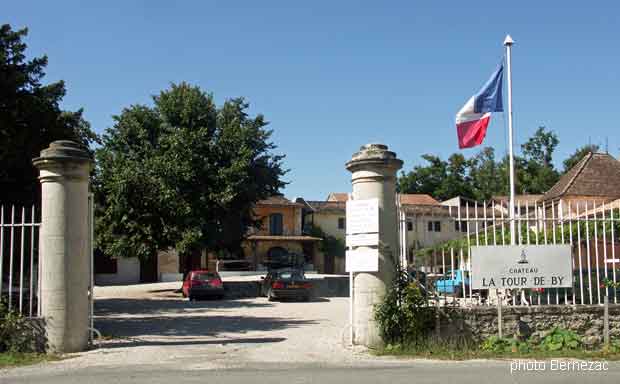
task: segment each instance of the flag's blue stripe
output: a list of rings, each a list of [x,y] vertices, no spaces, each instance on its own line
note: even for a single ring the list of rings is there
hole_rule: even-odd
[[[503,112],[502,82],[503,80],[503,63],[502,63],[487,82],[474,97],[474,113],[499,112]]]

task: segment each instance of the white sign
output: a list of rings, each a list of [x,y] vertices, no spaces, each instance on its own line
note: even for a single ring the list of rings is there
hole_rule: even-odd
[[[346,234],[371,233],[379,233],[379,208],[378,199],[374,199],[354,200],[348,200],[346,203]]]
[[[366,248],[356,248],[358,249],[346,251],[346,272],[378,272],[378,262],[379,256],[378,249]]]
[[[472,289],[519,288],[548,288],[573,287],[573,280],[571,253],[570,245],[529,245],[527,246],[472,246],[471,251],[471,265]]]
[[[379,246],[379,233],[363,233],[359,234],[346,235],[346,247],[371,246]]]

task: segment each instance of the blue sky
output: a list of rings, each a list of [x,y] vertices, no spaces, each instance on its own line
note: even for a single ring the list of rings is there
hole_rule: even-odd
[[[561,141],[555,157],[558,163],[577,147],[590,142],[604,145],[607,137],[611,155],[620,153],[618,113],[620,109],[620,4],[612,1],[579,2],[503,1],[450,2],[446,1],[193,1],[108,1],[86,4],[76,1],[12,1],[2,6],[3,21],[16,28],[28,26],[29,56],[48,54],[47,81],[66,80],[68,92],[62,107],[69,109],[85,108],[85,115],[98,133],[111,125],[112,116],[131,104],[152,102],[150,97],[174,82],[187,81],[213,93],[219,104],[227,98],[243,96],[251,103],[251,113],[263,113],[270,124],[279,153],[285,153],[289,184],[284,192],[288,197],[325,198],[330,191],[350,191],[350,176],[343,165],[363,143],[384,142],[405,161],[404,170],[420,163],[420,154],[431,153],[445,157],[458,150],[453,115],[488,78],[503,55],[502,39],[509,32],[516,42],[513,52],[514,114],[517,147],[542,124],[558,133]],[[496,148],[498,155],[506,152],[505,118],[498,114],[493,118],[485,144]],[[462,152],[468,156],[478,151],[474,149]]]

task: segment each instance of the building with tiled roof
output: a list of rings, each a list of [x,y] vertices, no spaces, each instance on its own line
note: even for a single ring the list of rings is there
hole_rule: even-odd
[[[410,249],[430,246],[462,235],[460,227],[456,226],[453,217],[456,217],[458,208],[444,205],[428,194],[400,194],[401,206],[407,218],[408,244]],[[344,240],[346,235],[346,202],[350,194],[333,192],[329,194],[325,201],[317,201],[297,199],[298,203],[305,205],[303,222],[309,229],[313,226],[319,227],[322,231],[328,235]],[[336,272],[344,272],[344,260],[334,260]],[[326,265],[331,255],[325,255]],[[464,218],[465,210],[461,208]],[[478,209],[483,209],[481,204]]]
[[[620,162],[609,154],[603,153],[590,153],[585,156],[572,168],[561,177],[556,184],[543,195],[542,200],[546,202],[561,200],[593,200],[607,202],[620,198]]]
[[[431,196],[427,194],[400,194],[400,198],[401,204],[406,205],[440,205],[440,202],[435,199]],[[340,193],[332,192],[327,196],[326,202],[347,202],[349,193]]]

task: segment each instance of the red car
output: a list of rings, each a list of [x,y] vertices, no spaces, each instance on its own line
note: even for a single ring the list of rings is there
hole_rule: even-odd
[[[194,300],[199,297],[211,297],[222,298],[224,295],[224,288],[222,280],[218,273],[216,272],[205,270],[195,270],[188,273],[185,280],[183,281],[182,292],[183,297],[187,297],[191,300]]]

